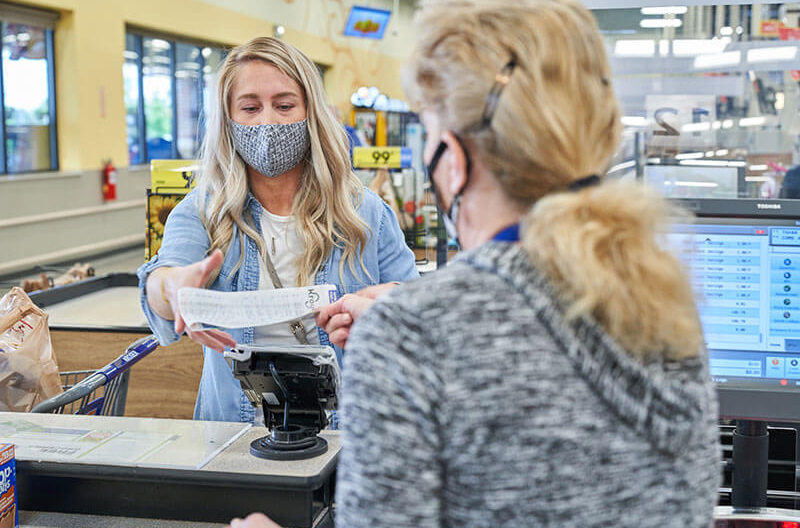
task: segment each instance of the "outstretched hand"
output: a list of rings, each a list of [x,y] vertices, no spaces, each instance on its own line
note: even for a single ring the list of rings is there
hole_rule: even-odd
[[[188,328],[180,312],[178,301],[178,292],[180,288],[186,287],[201,288],[205,287],[214,272],[223,264],[223,253],[219,250],[215,250],[206,258],[188,266],[171,268],[165,272],[162,278],[163,295],[172,311],[175,331],[179,335],[185,332],[190,339],[205,346],[221,352],[236,345],[235,340],[227,333],[217,329],[199,330],[192,330]]]
[[[367,287],[353,294],[347,294],[334,303],[323,308],[316,314],[316,324],[328,334],[331,343],[342,348],[345,347],[353,322],[360,317],[362,313],[368,309],[376,299],[398,285],[400,283],[394,282]]]

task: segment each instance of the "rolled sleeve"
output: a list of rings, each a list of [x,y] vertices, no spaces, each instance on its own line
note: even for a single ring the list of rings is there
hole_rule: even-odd
[[[196,205],[197,191],[192,191],[171,212],[166,223],[162,243],[158,253],[136,271],[139,280],[140,302],[144,313],[151,329],[161,345],[165,346],[176,341],[181,337],[174,331],[174,322],[161,317],[152,310],[147,300],[146,283],[150,273],[161,267],[172,267],[185,266],[202,260],[206,255],[210,246],[210,242]]]

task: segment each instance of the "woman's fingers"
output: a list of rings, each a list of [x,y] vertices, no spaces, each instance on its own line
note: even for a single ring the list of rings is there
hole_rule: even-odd
[[[348,328],[353,324],[353,318],[347,313],[339,313],[330,318],[324,329],[328,334],[330,334],[338,329],[343,327]]]
[[[347,328],[340,328],[336,330],[329,334],[329,338],[332,343],[337,346],[341,348],[346,348],[347,339],[349,338],[350,328],[346,327]]]
[[[236,341],[226,332],[217,329],[213,329],[194,331],[187,330],[187,335],[193,340],[197,342],[221,352],[236,346]]]
[[[343,311],[343,301],[347,296],[346,294],[345,296],[333,303],[324,307],[317,312],[315,316],[315,319],[317,326],[324,329],[333,316]]]
[[[230,334],[221,330],[215,329],[211,329],[204,331],[212,337],[224,345],[226,349],[233,348],[236,346],[236,342]]]
[[[351,316],[353,320],[357,320],[374,302],[374,299],[355,294],[350,294],[345,296],[341,299],[342,303],[342,306],[341,310]]]
[[[186,325],[178,309],[174,308],[173,310],[174,314],[174,329],[176,333],[180,336],[184,331],[186,329]]]
[[[226,348],[225,344],[219,340],[212,334],[206,331],[192,331],[187,328],[186,331],[187,335],[194,341],[222,353]]]
[[[210,255],[198,263],[199,279],[198,287],[204,287],[208,281],[213,272],[221,266],[223,261],[223,253],[218,249],[213,251]]]
[[[362,296],[358,294],[347,294],[334,303],[325,307],[318,312],[316,316],[316,324],[328,334],[332,343],[343,348],[349,336],[350,328],[355,321],[373,304],[374,299]]]

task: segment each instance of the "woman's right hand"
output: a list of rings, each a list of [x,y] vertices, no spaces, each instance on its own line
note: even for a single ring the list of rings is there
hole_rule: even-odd
[[[316,324],[320,327],[327,333],[331,343],[341,348],[345,348],[352,324],[374,303],[374,299],[357,293],[355,294],[346,294],[334,303],[324,307],[316,315]]]
[[[215,250],[206,258],[196,263],[182,267],[160,268],[151,273],[147,282],[147,295],[150,306],[162,317],[173,320],[175,332],[179,335],[185,332],[190,339],[205,346],[221,352],[236,345],[235,340],[227,333],[217,329],[200,330],[195,331],[188,328],[180,313],[178,302],[178,290],[184,287],[202,288],[206,286],[214,271],[222,265],[223,255],[220,250]]]

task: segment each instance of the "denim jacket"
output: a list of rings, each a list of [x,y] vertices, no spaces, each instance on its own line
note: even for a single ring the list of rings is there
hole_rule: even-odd
[[[371,234],[364,249],[363,262],[371,277],[366,276],[360,266],[356,265],[357,277],[345,264],[341,278],[338,271],[343,250],[334,247],[330,256],[315,276],[315,284],[332,284],[337,287],[339,295],[355,292],[369,285],[394,281],[406,281],[418,277],[413,253],[407,246],[395,215],[383,200],[365,188],[358,213],[370,228]],[[178,204],[168,217],[161,247],[157,255],[138,269],[141,304],[150,326],[162,346],[166,346],[178,340],[172,321],[161,318],[148,305],[145,286],[148,275],[157,268],[183,266],[202,260],[207,254],[211,242],[201,220],[197,202],[198,191],[192,191]],[[245,396],[222,354],[204,347],[204,364],[194,414],[195,419],[216,421],[249,422],[254,421],[254,409]],[[242,244],[238,243],[238,230],[234,227],[234,240],[225,256],[219,275],[209,289],[220,291],[251,291],[259,289],[260,257],[255,242],[247,236],[244,246],[244,257],[240,269],[233,271],[242,251]],[[254,327],[234,329],[225,329],[240,345],[253,343]],[[245,206],[250,212],[260,235],[261,205],[253,196],[249,195]],[[320,345],[330,345],[328,335],[319,328]],[[340,366],[343,351],[335,347]]]

